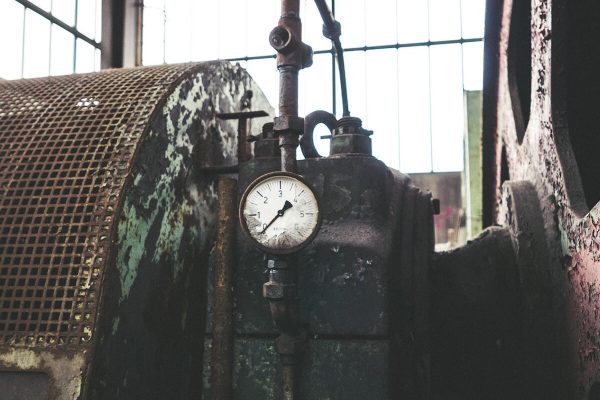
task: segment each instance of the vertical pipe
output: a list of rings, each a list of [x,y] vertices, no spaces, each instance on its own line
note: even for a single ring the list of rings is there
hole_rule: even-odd
[[[499,142],[497,129],[498,117],[498,93],[501,57],[500,48],[502,12],[505,0],[489,0],[486,5],[485,16],[484,49],[483,87],[482,102],[482,213],[482,227],[485,228],[496,224],[498,212],[497,201],[499,195],[500,179],[500,159]]]
[[[299,16],[300,6],[300,1],[298,0],[282,0],[281,3],[282,16],[283,16],[289,13],[294,13],[298,16]]]
[[[283,378],[283,400],[294,400],[295,396],[295,387],[294,389],[295,381],[294,377],[295,373],[295,368],[294,364],[283,364],[282,368]]]
[[[280,91],[279,96],[280,100],[279,107],[279,112],[280,116],[298,116],[298,102],[299,68],[298,66],[283,65],[279,67],[280,78],[279,79],[279,89]]]
[[[299,137],[303,132],[304,121],[298,117],[298,92],[299,70],[312,64],[312,49],[302,42],[302,26],[300,16],[300,0],[281,0],[281,15],[278,26],[271,32],[270,39],[271,44],[278,51],[277,60],[279,75],[279,117],[274,120],[274,129],[279,137],[279,144],[281,151],[281,170],[288,172],[297,172],[296,150],[299,144]],[[273,267],[280,266],[271,271],[269,281],[263,287],[263,296],[269,300],[272,317],[281,334],[276,343],[276,348],[282,359],[282,368],[283,400],[294,400],[295,396],[294,380],[298,341],[297,323],[292,312],[291,299],[280,295],[279,290],[272,294],[270,288],[278,288],[282,290],[286,287],[295,287],[295,280],[291,278],[287,262],[280,260],[269,260]]]
[[[271,32],[270,39],[271,45],[278,51],[277,60],[279,75],[279,116],[275,121],[275,131],[279,133],[281,152],[281,170],[289,172],[296,172],[296,149],[299,144],[299,137],[302,133],[302,127],[303,123],[298,116],[298,80],[299,70],[312,64],[312,49],[302,42],[302,25],[300,17],[300,0],[281,0],[281,15],[278,26]]]
[[[247,151],[246,147],[249,143],[247,142],[248,120],[247,118],[240,117],[238,120],[238,142],[237,155],[238,163],[241,163],[247,161]]]
[[[296,149],[299,143],[299,140],[296,134],[290,133],[286,133],[284,134],[280,134],[281,163],[281,171],[296,173],[297,171]]]
[[[219,200],[218,219],[218,228],[215,249],[215,260],[213,286],[214,294],[212,336],[211,371],[211,400],[231,400],[233,396],[233,326],[232,322],[233,306],[232,275],[234,256],[237,189],[237,180],[230,178],[221,177],[218,181],[218,196]]]

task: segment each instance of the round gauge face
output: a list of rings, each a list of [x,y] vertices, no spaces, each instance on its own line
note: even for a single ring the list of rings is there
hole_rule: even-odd
[[[313,190],[303,178],[295,174],[284,172],[276,172],[261,176],[248,186],[242,197],[240,208],[240,216],[241,224],[245,232],[258,247],[267,252],[278,254],[288,254],[299,250],[310,242],[317,233],[320,223],[320,216],[318,200]]]

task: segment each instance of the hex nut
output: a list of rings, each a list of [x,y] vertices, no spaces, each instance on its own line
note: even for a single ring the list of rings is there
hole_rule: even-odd
[[[274,300],[290,300],[295,297],[296,289],[296,284],[283,284],[272,282],[268,282],[263,285],[263,297],[267,299]]]
[[[302,336],[297,336],[293,337],[291,336],[285,335],[277,338],[276,341],[276,350],[278,354],[283,355],[295,355],[304,352],[306,349],[306,339]]]
[[[289,132],[289,131],[293,132],[302,133],[304,129],[304,118],[296,116],[290,116],[282,115],[284,116],[274,117],[274,131],[277,133]]]

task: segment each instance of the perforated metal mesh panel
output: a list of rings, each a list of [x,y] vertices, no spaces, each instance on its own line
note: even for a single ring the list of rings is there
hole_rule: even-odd
[[[107,71],[94,74],[16,81],[0,81],[0,344],[82,344],[90,340],[97,303],[98,286],[102,276],[110,240],[110,229],[122,187],[138,142],[157,103],[177,77],[194,69],[192,65],[181,65]]]

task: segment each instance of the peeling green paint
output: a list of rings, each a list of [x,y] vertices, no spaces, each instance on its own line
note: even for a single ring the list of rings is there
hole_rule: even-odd
[[[115,269],[109,280],[114,289],[110,310],[106,315],[100,342],[102,360],[94,398],[129,399],[133,396],[148,399],[176,398],[184,399],[201,390],[202,383],[190,377],[194,374],[192,366],[202,361],[202,338],[192,333],[201,331],[205,322],[203,307],[208,257],[216,226],[217,195],[213,177],[204,175],[199,166],[235,163],[237,149],[237,122],[217,120],[216,113],[241,111],[248,107],[272,111],[261,92],[241,68],[227,63],[205,63],[174,86],[156,111],[136,149],[136,160],[130,167],[118,217],[113,241]],[[254,104],[245,104],[243,100],[251,90]],[[134,366],[127,363],[132,359],[139,360]]]
[[[173,261],[173,276],[175,280],[183,267],[182,258],[178,251],[184,234],[183,220],[188,217],[194,217],[194,205],[200,198],[198,191],[191,195],[192,199],[185,199],[183,203],[177,203],[172,181],[186,168],[186,159],[194,149],[187,133],[194,119],[189,117],[193,110],[201,109],[204,102],[209,100],[207,92],[203,91],[199,97],[196,91],[188,90],[186,96],[182,96],[182,89],[180,85],[170,95],[163,110],[162,116],[166,122],[166,129],[162,131],[152,129],[149,133],[149,139],[161,136],[167,143],[165,154],[156,156],[165,160],[166,164],[162,174],[154,179],[155,183],[154,191],[140,201],[129,196],[125,199],[121,220],[118,227],[119,249],[117,264],[121,280],[121,302],[126,299],[137,276],[140,262],[145,253],[147,237],[159,214],[164,211],[160,225],[160,232],[151,258],[157,263],[165,253]],[[140,171],[133,180],[132,194],[145,190],[140,186],[147,185]],[[196,242],[203,227],[194,227],[189,230],[192,242]],[[174,121],[170,112],[173,107],[179,107],[188,111],[180,114]],[[140,213],[136,211],[140,206],[145,213]],[[208,196],[215,195],[209,190]],[[209,211],[206,215],[212,215]]]
[[[150,222],[138,217],[135,207],[131,204],[126,202],[123,207],[121,218],[117,231],[118,236],[121,240],[117,257],[117,264],[120,278],[121,288],[120,302],[126,299],[130,289],[137,275],[139,263],[144,253],[144,243],[149,230]]]
[[[113,323],[111,333],[114,335],[117,331],[119,325],[120,319],[118,316],[113,320]]]

